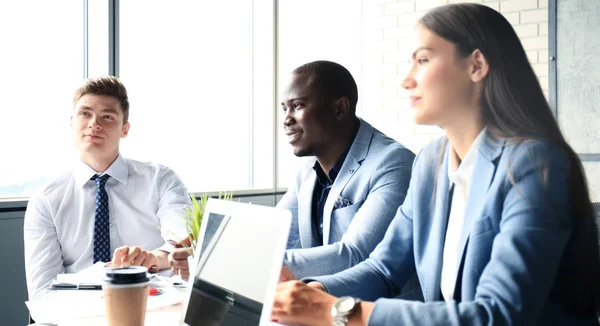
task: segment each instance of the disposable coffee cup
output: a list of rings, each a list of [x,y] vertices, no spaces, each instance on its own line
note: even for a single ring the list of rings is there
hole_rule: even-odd
[[[107,268],[103,286],[104,297],[106,308],[108,326],[144,326],[149,284],[149,279],[146,267],[133,266],[132,267],[112,268]]]

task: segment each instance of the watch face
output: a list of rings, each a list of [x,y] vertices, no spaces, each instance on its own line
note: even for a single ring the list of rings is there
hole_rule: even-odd
[[[351,311],[354,308],[355,304],[355,299],[352,297],[347,296],[339,299],[340,300],[336,303],[336,307],[339,313],[347,313]]]

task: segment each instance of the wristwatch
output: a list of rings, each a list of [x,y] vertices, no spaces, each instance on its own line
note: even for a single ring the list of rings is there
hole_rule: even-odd
[[[331,314],[333,318],[333,326],[345,326],[348,321],[348,318],[356,309],[361,300],[358,298],[347,296],[345,296],[338,299],[334,304],[331,310]]]

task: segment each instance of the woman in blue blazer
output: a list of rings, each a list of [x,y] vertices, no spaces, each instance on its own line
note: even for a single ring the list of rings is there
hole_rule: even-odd
[[[440,7],[425,14],[419,21],[408,75],[403,81],[403,87],[409,91],[416,123],[441,126],[447,135],[423,149],[414,161],[413,174],[406,199],[399,209],[383,240],[366,261],[338,274],[305,280],[279,283],[271,319],[285,323],[311,325],[569,325],[598,324],[600,262],[598,252],[598,236],[581,161],[562,136],[520,42],[512,27],[502,15],[486,6],[473,4],[458,4]],[[418,302],[393,299],[402,286],[416,270],[426,302]]]

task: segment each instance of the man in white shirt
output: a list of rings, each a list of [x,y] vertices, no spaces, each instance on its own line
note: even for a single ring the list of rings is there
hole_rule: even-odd
[[[115,251],[113,264],[146,266],[151,272],[170,267],[168,255],[171,247],[166,239],[186,236],[186,229],[182,215],[185,207],[192,205],[186,188],[173,171],[163,166],[126,159],[119,154],[120,139],[126,137],[129,131],[129,104],[126,89],[117,77],[103,77],[87,80],[75,93],[71,125],[74,142],[80,153],[80,158],[71,169],[41,189],[38,194],[30,199],[25,216],[24,229],[25,262],[29,299],[39,299],[47,293],[52,280],[60,273],[74,273],[82,270],[97,262],[110,262]]]

